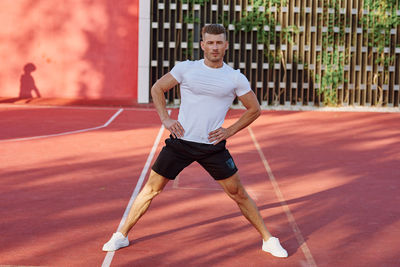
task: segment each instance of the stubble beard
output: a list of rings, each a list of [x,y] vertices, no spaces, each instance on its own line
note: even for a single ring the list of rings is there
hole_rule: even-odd
[[[222,61],[224,56],[223,54],[219,53],[217,57],[215,57],[211,54],[213,53],[209,53],[209,56],[208,54],[207,59],[211,62],[218,62]]]

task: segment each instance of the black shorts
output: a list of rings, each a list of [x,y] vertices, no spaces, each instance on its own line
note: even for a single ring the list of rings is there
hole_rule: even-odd
[[[174,180],[176,177],[182,170],[196,160],[215,180],[220,180],[225,179],[235,174],[238,170],[229,152],[225,147],[226,141],[222,141],[216,145],[193,142],[171,137],[165,140],[165,145],[159,155],[152,167],[152,170],[168,179]]]

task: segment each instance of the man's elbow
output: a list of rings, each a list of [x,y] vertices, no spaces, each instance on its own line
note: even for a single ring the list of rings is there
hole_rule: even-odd
[[[252,112],[255,119],[259,117],[261,114],[261,109],[260,105],[258,105],[253,108],[253,112]]]
[[[161,89],[158,85],[157,87],[157,83],[155,83],[152,87],[150,91],[153,98],[155,97],[163,91]]]

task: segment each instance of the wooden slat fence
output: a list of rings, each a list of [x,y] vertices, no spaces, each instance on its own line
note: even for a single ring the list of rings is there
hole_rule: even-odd
[[[200,32],[203,25],[210,23],[221,23],[228,29],[229,48],[225,57],[225,62],[245,74],[262,105],[283,105],[322,106],[327,105],[382,106],[399,107],[400,63],[400,0],[294,0],[290,1],[262,0],[241,1],[237,0],[153,0],[152,4],[151,17],[151,57],[150,86],[178,62],[189,59],[194,60],[203,57],[200,45]],[[165,94],[169,103],[179,104],[179,87]]]

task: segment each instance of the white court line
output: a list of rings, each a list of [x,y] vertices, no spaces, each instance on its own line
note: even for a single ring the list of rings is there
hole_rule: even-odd
[[[259,144],[256,139],[254,134],[250,127],[247,127],[248,130],[261,159],[268,174],[271,183],[274,189],[276,195],[282,207],[285,212],[289,222],[295,235],[298,242],[308,262],[309,266],[313,267],[317,266],[313,257],[307,245],[295,220],[293,215],[290,210],[285,200],[276,180],[268,163],[264,154],[261,149]]]
[[[128,215],[131,207],[141,188],[155,153],[164,131],[164,127],[162,124],[159,131],[157,136],[150,153],[144,166],[141,173],[140,177],[132,194],[128,204],[123,215],[119,225],[117,229],[118,232],[122,226],[125,222]],[[102,264],[102,267],[109,267],[111,264],[115,251],[111,251],[113,252],[107,252],[107,253],[104,260]],[[170,110],[168,113],[170,114]]]
[[[84,129],[72,131],[65,132],[54,134],[38,136],[28,137],[22,138],[8,139],[0,140],[0,143],[5,142],[23,141],[28,140],[33,140],[37,139],[53,137],[58,136],[73,134],[85,132],[99,129],[107,127],[124,109],[121,108],[104,124],[103,125],[91,128]]]

